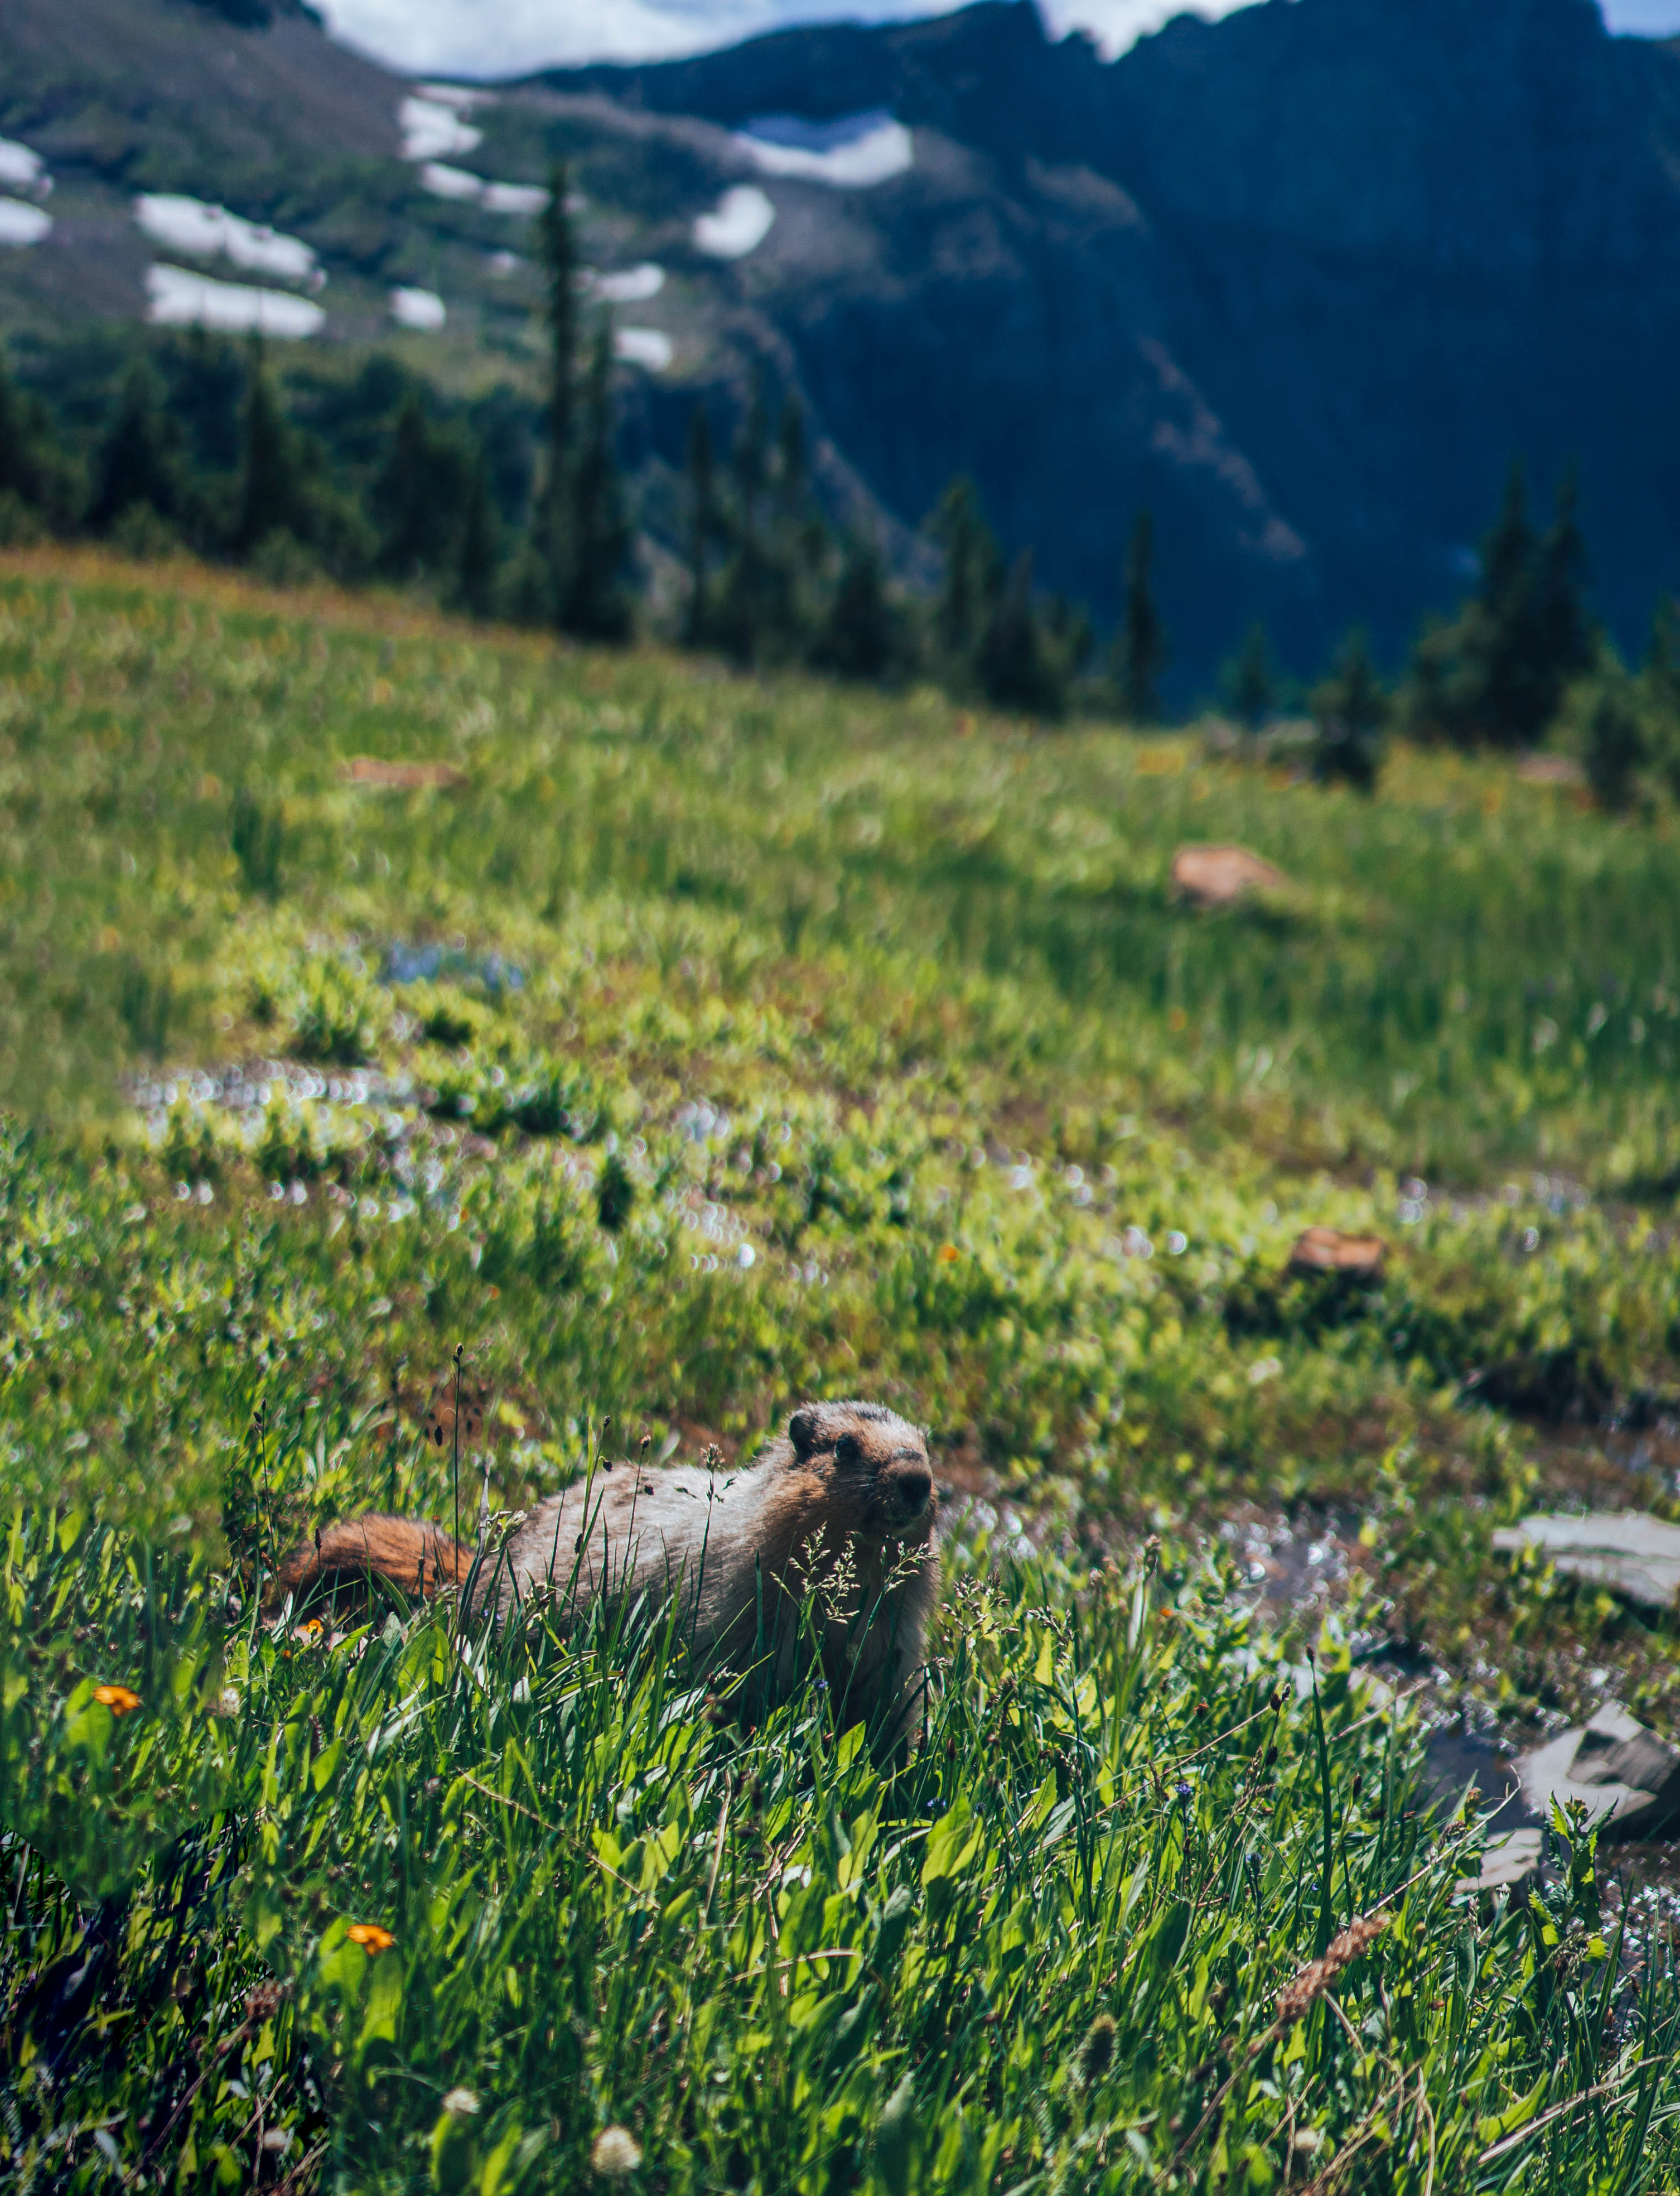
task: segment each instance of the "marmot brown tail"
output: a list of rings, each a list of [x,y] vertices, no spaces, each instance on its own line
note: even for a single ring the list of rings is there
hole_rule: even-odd
[[[430,1598],[447,1586],[464,1586],[471,1571],[471,1556],[434,1523],[378,1513],[333,1524],[287,1556],[269,1586],[268,1606],[279,1608],[290,1595],[299,1606],[322,1589],[354,1586],[377,1574],[408,1598]]]

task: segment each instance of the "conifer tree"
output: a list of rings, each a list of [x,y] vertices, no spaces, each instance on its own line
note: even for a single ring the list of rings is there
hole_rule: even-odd
[[[716,634],[722,645],[744,666],[759,662],[770,648],[784,618],[784,580],[770,538],[771,514],[767,506],[773,477],[769,406],[765,377],[761,368],[731,450],[730,471],[733,511],[732,551],[720,581],[715,615]]]
[[[689,511],[689,595],[683,638],[689,647],[704,646],[711,628],[710,559],[719,532],[714,456],[709,419],[704,403],[696,402],[690,416],[687,460]]]
[[[1342,782],[1364,793],[1373,792],[1382,764],[1381,736],[1389,716],[1389,702],[1373,667],[1364,632],[1356,630],[1348,636],[1329,676],[1313,691],[1311,702],[1317,729],[1312,760],[1314,777],[1322,783]]]
[[[539,222],[539,240],[549,346],[549,386],[546,412],[547,444],[545,476],[535,508],[538,553],[547,569],[551,597],[557,613],[571,598],[574,558],[572,466],[577,425],[576,379],[580,331],[578,287],[579,260],[569,210],[568,168],[563,160],[551,170],[547,202]]]
[[[1115,644],[1113,669],[1117,702],[1123,718],[1135,724],[1153,724],[1160,715],[1158,682],[1167,660],[1166,633],[1153,597],[1153,516],[1146,506],[1136,514],[1124,568],[1122,614]]]
[[[129,369],[114,419],[101,448],[95,469],[95,486],[86,523],[96,532],[106,532],[132,507],[147,506],[160,517],[171,520],[180,514],[182,499],[178,435],[172,431],[163,408],[161,388],[155,373],[145,360],[136,360]]]
[[[616,642],[627,638],[631,627],[630,602],[624,581],[632,540],[617,465],[611,386],[612,337],[609,321],[603,315],[598,325],[580,412],[578,444],[572,479],[572,548],[569,585],[560,607],[562,627],[580,638]]]
[[[455,596],[461,607],[474,618],[488,618],[493,607],[499,559],[499,527],[486,459],[482,446],[474,448],[468,466],[455,562]]]
[[[1250,628],[1229,675],[1229,692],[1233,709],[1251,739],[1256,737],[1276,703],[1276,684],[1271,665],[1265,627],[1257,620]]]
[[[471,460],[459,434],[439,426],[429,418],[419,390],[410,388],[399,405],[388,454],[372,488],[372,510],[380,530],[379,564],[390,577],[407,581],[423,572],[447,568],[459,538]]]
[[[880,552],[872,536],[860,533],[847,542],[837,584],[811,661],[846,679],[875,682],[887,677],[898,652],[897,624],[886,590],[885,569]]]
[[[67,523],[74,512],[71,470],[56,441],[44,406],[36,397],[18,389],[7,370],[3,350],[0,348],[0,494],[14,495],[21,504],[54,523]]]
[[[1669,595],[1660,598],[1654,615],[1642,673],[1653,707],[1680,721],[1680,601]]]
[[[1060,680],[1041,627],[1033,595],[1031,551],[1019,554],[993,611],[980,645],[978,668],[986,697],[1000,707],[1050,717],[1059,714],[1065,700]]]
[[[236,552],[247,554],[271,534],[292,530],[298,509],[296,465],[290,429],[267,371],[259,341],[253,343],[250,358],[246,396],[243,416],[240,477],[233,545]]]
[[[935,642],[949,673],[961,679],[972,676],[981,641],[996,610],[1002,584],[1002,557],[997,543],[984,517],[975,485],[966,475],[950,482],[927,526],[944,553],[944,576],[933,617]]]
[[[1573,471],[1565,476],[1557,493],[1553,521],[1537,546],[1533,592],[1535,627],[1543,690],[1541,731],[1556,714],[1569,682],[1591,669],[1597,656],[1598,635],[1587,608],[1589,561],[1578,517],[1579,483]]]

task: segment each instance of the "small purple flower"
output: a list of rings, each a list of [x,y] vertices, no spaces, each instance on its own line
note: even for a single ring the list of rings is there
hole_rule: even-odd
[[[1175,1796],[1181,1804],[1187,1805],[1193,1797],[1192,1787],[1188,1782],[1181,1780],[1175,1787]]]

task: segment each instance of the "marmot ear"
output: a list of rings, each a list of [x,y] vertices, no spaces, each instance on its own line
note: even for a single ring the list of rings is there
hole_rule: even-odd
[[[807,1459],[817,1446],[819,1436],[819,1425],[817,1412],[805,1407],[794,1413],[788,1421],[788,1434],[797,1456],[802,1460]]]

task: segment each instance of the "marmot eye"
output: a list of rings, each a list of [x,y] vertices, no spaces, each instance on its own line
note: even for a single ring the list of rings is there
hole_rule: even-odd
[[[852,1468],[861,1461],[863,1453],[861,1443],[854,1434],[849,1432],[840,1435],[835,1444],[834,1453],[836,1463],[843,1468]]]

